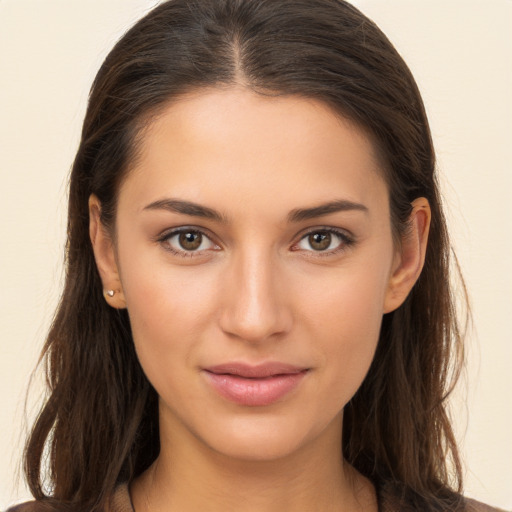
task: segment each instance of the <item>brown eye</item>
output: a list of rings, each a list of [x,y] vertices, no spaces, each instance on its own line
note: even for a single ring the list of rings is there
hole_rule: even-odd
[[[353,245],[354,241],[351,237],[343,232],[333,229],[320,229],[315,231],[311,231],[303,236],[303,238],[295,245],[293,250],[299,250],[314,253],[323,253],[327,255],[335,253]]]
[[[308,235],[308,242],[311,248],[316,251],[323,251],[329,248],[332,241],[332,237],[331,233],[327,232],[316,232]]]
[[[214,250],[218,250],[219,248],[209,237],[202,232],[197,230],[178,229],[169,233],[168,233],[161,237],[160,242],[165,248],[173,253],[184,256],[201,255],[203,251]]]
[[[201,245],[202,241],[202,234],[198,232],[194,232],[184,232],[180,233],[178,238],[179,244],[181,248],[187,251],[194,251],[198,249]]]

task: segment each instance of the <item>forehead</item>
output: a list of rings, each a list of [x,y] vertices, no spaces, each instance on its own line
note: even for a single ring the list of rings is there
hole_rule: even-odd
[[[139,155],[121,189],[121,197],[129,193],[132,201],[150,202],[160,195],[182,196],[190,200],[223,202],[226,208],[230,203],[260,199],[260,207],[265,203],[295,201],[324,202],[328,194],[359,202],[372,201],[376,191],[387,199],[387,192],[372,143],[359,128],[320,101],[297,96],[272,97],[260,95],[245,89],[215,89],[202,90],[186,95],[164,107],[142,133]]]

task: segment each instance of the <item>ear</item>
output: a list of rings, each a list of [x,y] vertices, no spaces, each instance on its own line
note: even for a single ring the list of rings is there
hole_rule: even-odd
[[[108,304],[117,309],[121,309],[126,307],[125,297],[122,289],[114,247],[114,244],[111,236],[101,221],[101,204],[99,200],[94,194],[89,197],[89,232],[96,263],[103,285],[103,294]]]
[[[388,313],[398,308],[405,300],[418,278],[422,270],[424,264],[431,218],[431,212],[429,203],[426,198],[421,197],[412,202],[412,211],[409,218],[409,226],[407,231],[401,241],[401,245],[396,254],[391,277],[389,281],[384,304],[384,313]]]

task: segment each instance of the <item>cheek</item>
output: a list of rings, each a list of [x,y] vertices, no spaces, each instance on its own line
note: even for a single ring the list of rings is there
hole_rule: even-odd
[[[387,287],[387,276],[386,267],[382,266],[376,268],[364,263],[352,265],[331,273],[313,276],[303,285],[303,289],[309,292],[298,295],[304,299],[302,306],[304,316],[310,319],[313,328],[319,330],[327,329],[332,332],[336,332],[345,337],[363,340],[374,336],[377,328],[377,333],[384,310],[384,299]]]
[[[183,368],[212,318],[217,298],[214,275],[201,269],[190,272],[190,268],[172,266],[165,261],[165,255],[155,264],[154,250],[120,251],[120,271],[133,337],[139,360],[150,380],[156,375],[166,375],[171,366],[178,371]]]
[[[310,338],[316,340],[319,359],[327,375],[326,385],[332,392],[332,400],[343,407],[357,390],[364,378],[372,362],[378,341],[383,313],[383,299],[385,291],[385,279],[378,274],[369,271],[359,272],[352,269],[329,282],[331,287],[327,288],[326,283],[310,283],[307,303],[304,303],[304,317]],[[336,286],[332,286],[332,282],[336,282]]]
[[[215,301],[213,290],[215,286],[209,286],[208,282],[203,281],[200,287],[193,285],[189,279],[179,279],[180,276],[159,275],[154,273],[155,280],[149,280],[147,275],[142,275],[140,279],[131,279],[126,295],[127,305],[133,329],[153,334],[146,341],[154,340],[162,342],[171,341],[170,338],[191,333],[199,329],[210,318]]]

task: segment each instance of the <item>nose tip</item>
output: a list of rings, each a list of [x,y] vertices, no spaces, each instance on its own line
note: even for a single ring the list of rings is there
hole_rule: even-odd
[[[239,271],[233,271],[228,282],[224,282],[227,297],[221,314],[220,325],[222,330],[227,334],[248,342],[259,342],[282,335],[290,330],[292,322],[292,317],[290,309],[283,295],[284,290],[276,276],[277,270],[274,265],[268,264],[264,265],[261,261],[254,265],[243,265]]]
[[[244,302],[239,302],[234,310],[228,313],[224,313],[222,317],[222,328],[224,332],[243,340],[250,342],[256,342],[265,340],[283,333],[287,330],[284,322],[280,321],[281,314],[269,305],[242,304]]]

